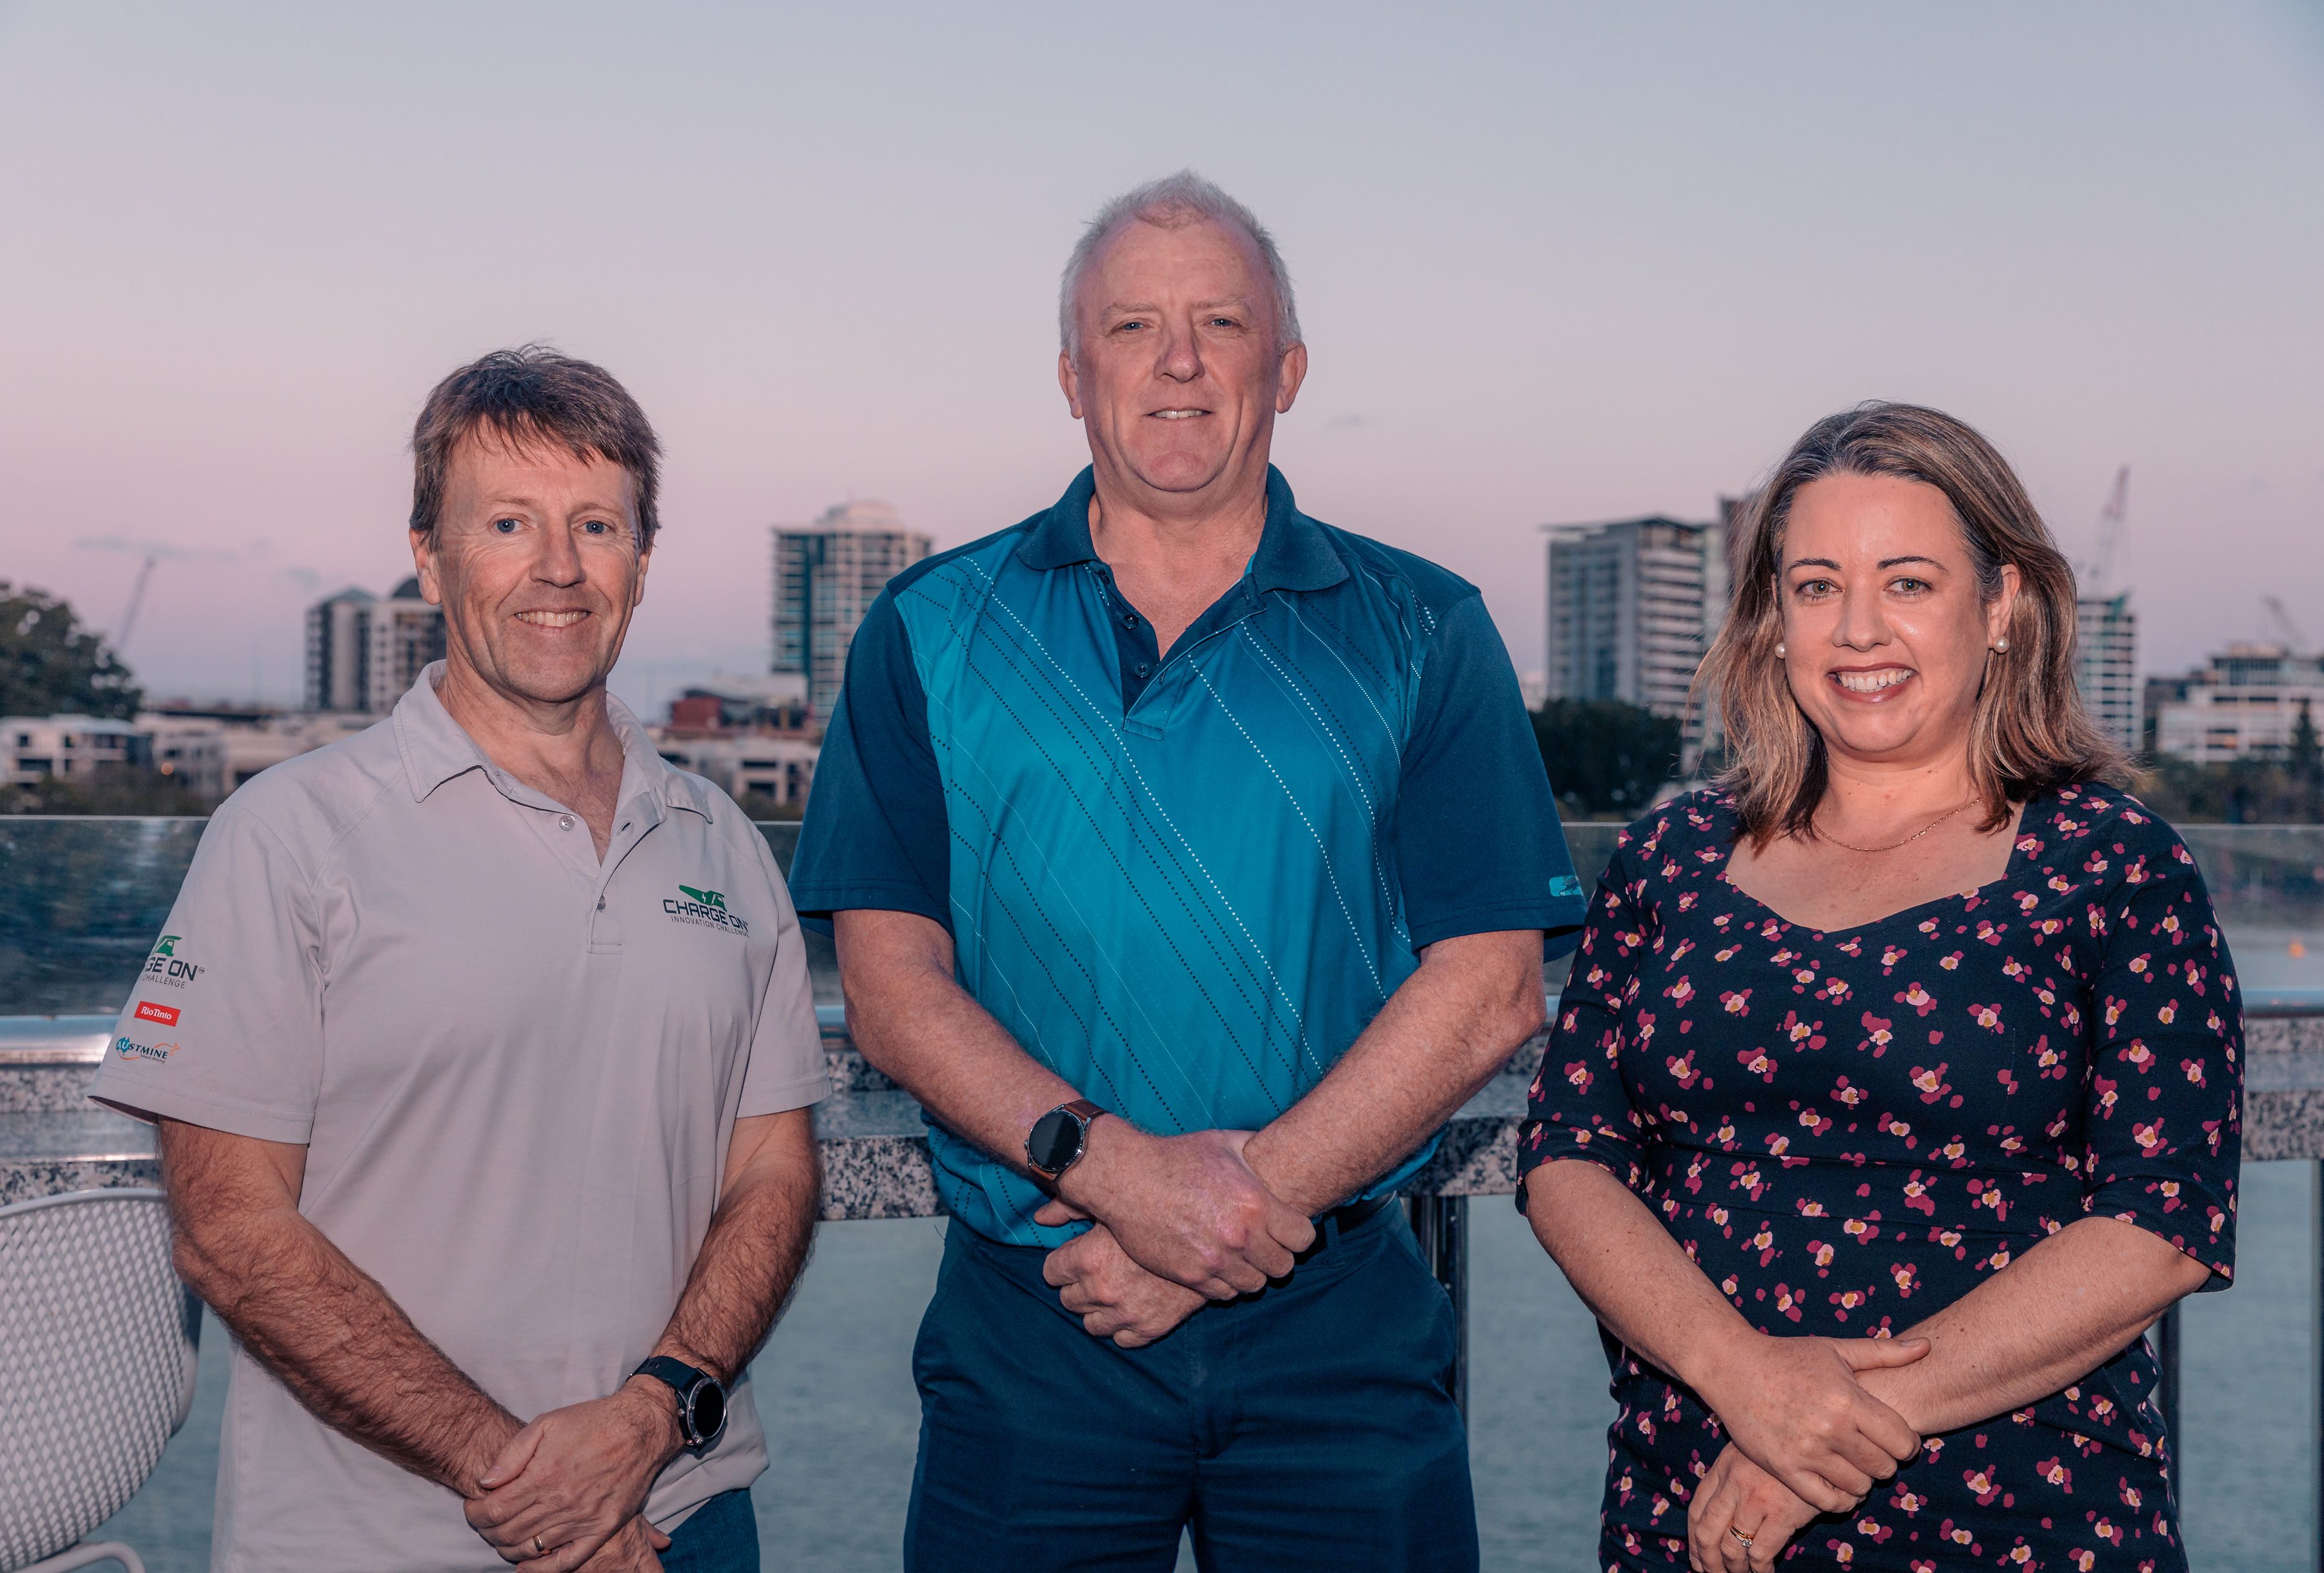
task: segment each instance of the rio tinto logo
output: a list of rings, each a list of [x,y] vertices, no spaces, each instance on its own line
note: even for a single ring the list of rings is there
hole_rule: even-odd
[[[180,1009],[148,1001],[139,1001],[134,1013],[136,1019],[172,1026],[177,1025],[182,1013]]]

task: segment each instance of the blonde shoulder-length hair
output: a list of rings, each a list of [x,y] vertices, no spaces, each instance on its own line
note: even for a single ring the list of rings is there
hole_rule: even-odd
[[[2076,686],[2077,591],[2073,574],[2006,460],[1976,430],[1937,409],[1873,401],[1819,421],[1804,434],[1744,509],[1730,550],[1734,593],[1729,612],[1696,676],[1695,695],[1713,699],[1724,728],[1727,762],[1714,785],[1735,795],[1742,837],[1759,846],[1781,833],[1813,837],[1813,816],[1828,785],[1826,744],[1798,705],[1775,650],[1783,634],[1779,581],[1785,526],[1800,488],[1828,475],[1895,476],[1932,485],[1947,497],[1969,551],[1982,595],[1988,603],[2002,589],[2004,566],[2015,566],[2021,582],[2006,632],[2008,649],[1987,660],[1969,741],[1970,774],[1990,831],[2007,823],[2015,804],[2042,791],[2084,781],[2126,779],[2127,759],[2089,719]]]

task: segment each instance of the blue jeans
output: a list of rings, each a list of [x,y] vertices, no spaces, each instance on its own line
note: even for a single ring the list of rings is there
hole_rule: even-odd
[[[1331,1569],[1334,1573],[1475,1573],[1479,1554],[1464,1428],[1449,1387],[1455,1335],[1449,1301],[1423,1264],[1397,1205],[1341,1232],[1334,1224],[1323,1249],[1261,1294],[1201,1310],[1157,1344],[1130,1351],[1088,1335],[1041,1276],[1044,1251],[994,1243],[955,1220],[913,1357],[924,1418],[903,1554],[907,1573],[1061,1573],[1070,1569],[1170,1569],[1187,1527],[1204,1573]]]
[[[737,1488],[707,1500],[672,1533],[672,1546],[659,1556],[664,1573],[759,1573],[761,1563],[758,1528],[749,1491]]]

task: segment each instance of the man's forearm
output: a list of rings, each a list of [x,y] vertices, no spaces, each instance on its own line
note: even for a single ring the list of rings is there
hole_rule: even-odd
[[[1317,1086],[1250,1140],[1243,1155],[1276,1195],[1312,1216],[1348,1200],[1415,1150],[1496,1074],[1545,1019],[1540,934],[1533,930],[1456,937],[1430,947],[1422,962]]]
[[[841,914],[837,928],[851,1035],[868,1062],[898,1082],[951,1131],[1022,1173],[1028,1173],[1022,1146],[1035,1122],[1046,1112],[1085,1094],[1038,1062],[952,977],[950,953],[936,925],[915,924],[906,914]]]
[[[742,1162],[730,1164],[729,1176],[684,1291],[655,1352],[685,1359],[731,1383],[754,1355],[787,1301],[808,1255],[819,1205],[821,1169],[810,1117],[805,1108],[769,1117]],[[760,1123],[746,1119],[737,1131]]]
[[[284,1198],[235,1164],[219,1145],[237,1139],[170,1123],[163,1127],[162,1152],[174,1219],[177,1269],[255,1357],[324,1421],[402,1467],[467,1497],[479,1494],[479,1477],[520,1424],[420,1333],[379,1283],[362,1272]]]

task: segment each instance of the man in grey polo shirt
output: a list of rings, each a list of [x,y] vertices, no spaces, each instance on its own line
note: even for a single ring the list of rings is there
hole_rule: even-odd
[[[448,650],[377,727],[264,773],[216,814],[92,1090],[105,1102],[158,1120],[181,1273],[236,1335],[212,1552],[218,1569],[717,1568],[758,1568],[747,1488],[769,1459],[744,1372],[806,1256],[820,1182],[807,1107],[828,1091],[796,915],[764,842],[726,796],[662,761],[632,715],[604,692],[654,545],[658,444],[636,403],[600,368],[531,347],[487,356],[439,384],[419,419],[411,538],[424,593],[445,610]]]

